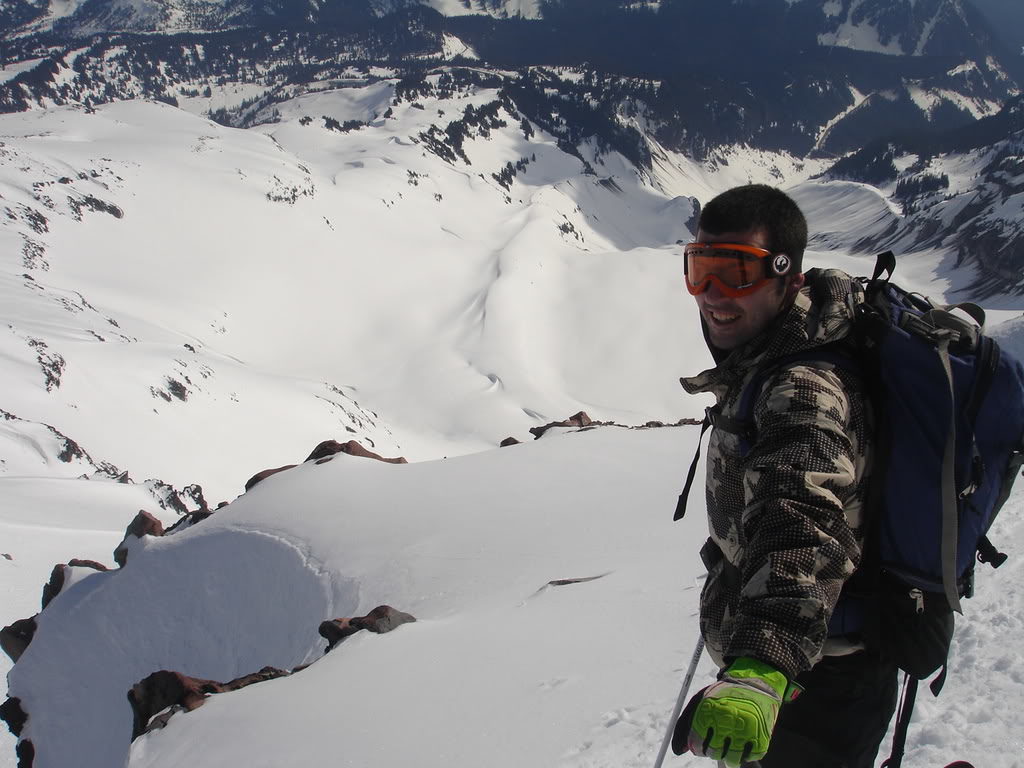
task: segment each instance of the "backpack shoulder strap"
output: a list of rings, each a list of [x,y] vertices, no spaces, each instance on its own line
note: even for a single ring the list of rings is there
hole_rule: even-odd
[[[688,471],[684,488],[678,499],[673,518],[673,521],[677,521],[683,518],[685,515],[688,498],[695,476],[701,453],[701,447],[704,435],[712,424],[711,412],[714,408],[707,408],[705,418],[702,423],[699,438],[698,436],[697,448]]]

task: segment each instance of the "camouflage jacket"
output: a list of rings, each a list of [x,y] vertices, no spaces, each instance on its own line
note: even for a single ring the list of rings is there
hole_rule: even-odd
[[[860,562],[866,482],[870,461],[871,410],[858,375],[849,369],[812,358],[782,364],[767,380],[755,400],[753,414],[756,436],[744,456],[738,435],[713,429],[708,446],[706,497],[710,536],[701,553],[709,572],[701,597],[701,628],[710,654],[721,666],[740,656],[751,656],[773,665],[792,678],[814,665],[823,654],[830,618],[843,585]],[[839,270],[812,270],[793,304],[763,334],[729,353],[716,367],[680,382],[688,393],[713,392],[723,416],[736,418],[740,395],[759,370],[777,360],[845,338],[850,333],[854,306],[863,296],[860,286]]]

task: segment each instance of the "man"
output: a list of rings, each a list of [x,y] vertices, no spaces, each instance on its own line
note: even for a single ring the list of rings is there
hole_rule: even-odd
[[[709,572],[701,598],[700,626],[709,653],[722,669],[718,681],[693,697],[676,726],[672,749],[716,758],[730,767],[760,760],[761,768],[870,768],[896,704],[897,669],[870,649],[843,622],[848,600],[839,605],[840,593],[860,562],[865,524],[865,493],[872,451],[871,410],[858,375],[814,356],[813,349],[845,339],[854,315],[848,296],[862,294],[849,276],[837,270],[801,271],[808,226],[796,203],[781,191],[759,184],[730,189],[712,200],[701,212],[697,241],[684,247],[687,290],[695,297],[706,340],[717,366],[681,382],[688,393],[709,392],[717,397],[716,414],[708,448],[706,492],[710,537],[700,553]],[[763,371],[753,405],[753,425],[739,422],[740,400],[748,385]]]

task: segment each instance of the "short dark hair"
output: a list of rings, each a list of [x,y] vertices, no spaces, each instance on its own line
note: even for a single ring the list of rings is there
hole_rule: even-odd
[[[807,244],[808,230],[805,217],[793,199],[777,188],[762,184],[750,184],[730,189],[718,195],[705,205],[700,213],[699,227],[705,231],[715,235],[727,232],[743,232],[762,228],[767,232],[770,250],[774,253],[785,253],[794,261],[792,273],[802,272],[802,257]]]

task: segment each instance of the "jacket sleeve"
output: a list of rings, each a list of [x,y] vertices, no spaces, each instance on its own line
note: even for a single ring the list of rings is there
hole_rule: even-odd
[[[741,522],[747,550],[740,576],[742,588],[726,658],[751,656],[772,664],[792,678],[816,663],[827,635],[828,623],[842,587],[860,561],[860,517],[866,471],[865,406],[860,390],[844,371],[802,364],[777,373],[759,395],[754,410],[757,439],[746,463],[743,477],[745,505]]]

